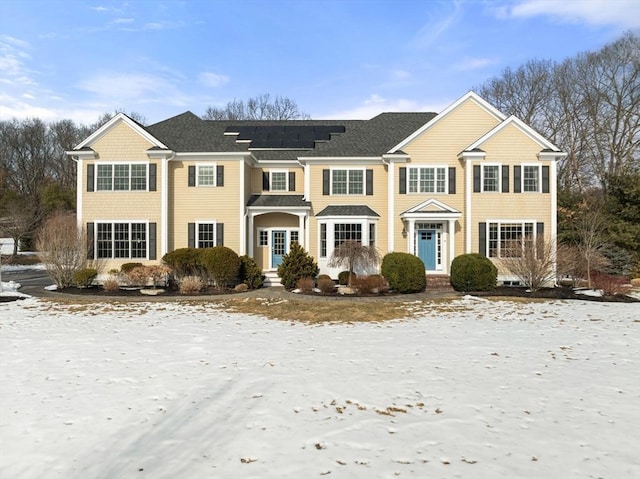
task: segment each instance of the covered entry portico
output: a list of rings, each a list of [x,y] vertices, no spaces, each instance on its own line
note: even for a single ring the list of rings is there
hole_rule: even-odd
[[[462,213],[435,199],[429,199],[400,214],[404,225],[403,236],[406,235],[408,252],[419,257],[424,262],[426,273],[439,274],[449,274],[449,265],[455,255],[455,246],[454,241],[456,220],[461,217]]]
[[[248,255],[252,257],[263,270],[275,270],[281,262],[284,255],[288,253],[292,242],[298,242],[301,246],[306,247],[307,240],[306,235],[310,206],[309,202],[304,201],[301,195],[253,195],[247,203],[246,214],[248,225]]]

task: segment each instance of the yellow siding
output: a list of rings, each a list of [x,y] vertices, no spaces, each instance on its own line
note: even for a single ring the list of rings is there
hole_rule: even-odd
[[[102,137],[93,143],[91,146],[98,154],[98,161],[145,161],[149,159],[145,151],[154,146],[133,130],[124,122],[120,122],[111,129]]]
[[[240,210],[244,205],[240,204],[239,192],[240,184],[240,168],[244,163],[234,160],[197,161],[169,161],[170,169],[169,204],[169,250],[188,247],[188,223],[213,221],[224,223],[224,245],[236,251],[240,251]],[[218,166],[224,166],[224,187],[188,187],[188,167],[205,163],[210,164],[214,163]]]
[[[284,168],[274,167],[272,168],[253,168],[251,172],[251,194],[257,195],[264,194],[296,194],[300,195],[304,194],[304,171],[302,167],[290,167]],[[280,171],[295,172],[295,191],[290,191],[277,192],[271,191],[263,191],[263,173],[267,173],[270,171]]]

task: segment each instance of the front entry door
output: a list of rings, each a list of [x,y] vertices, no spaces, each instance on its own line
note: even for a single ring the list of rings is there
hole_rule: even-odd
[[[276,268],[280,265],[282,261],[282,257],[286,254],[286,237],[287,233],[286,230],[273,230],[271,234],[271,267]]]
[[[423,261],[426,270],[436,270],[436,232],[433,230],[417,230],[417,247],[418,257]]]

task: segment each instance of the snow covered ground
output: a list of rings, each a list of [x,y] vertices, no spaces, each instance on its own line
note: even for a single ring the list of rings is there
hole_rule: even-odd
[[[534,303],[496,302],[467,298],[444,303],[413,303],[411,319],[379,323],[306,325],[220,311],[205,303],[136,303],[66,306],[32,298],[0,305],[0,478],[302,478],[313,477],[350,478],[627,478],[640,477],[640,313],[637,304],[612,304],[574,301]]]

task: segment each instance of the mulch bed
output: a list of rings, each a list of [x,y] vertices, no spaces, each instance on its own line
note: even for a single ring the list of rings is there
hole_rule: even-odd
[[[489,292],[470,292],[469,294],[482,297],[500,296],[509,297],[537,298],[552,299],[583,300],[587,301],[608,302],[616,302],[631,303],[640,302],[640,300],[624,295],[615,295],[595,296],[580,294],[576,293],[572,288],[567,287],[543,288],[534,292],[527,292],[527,289],[522,287],[499,287]]]

